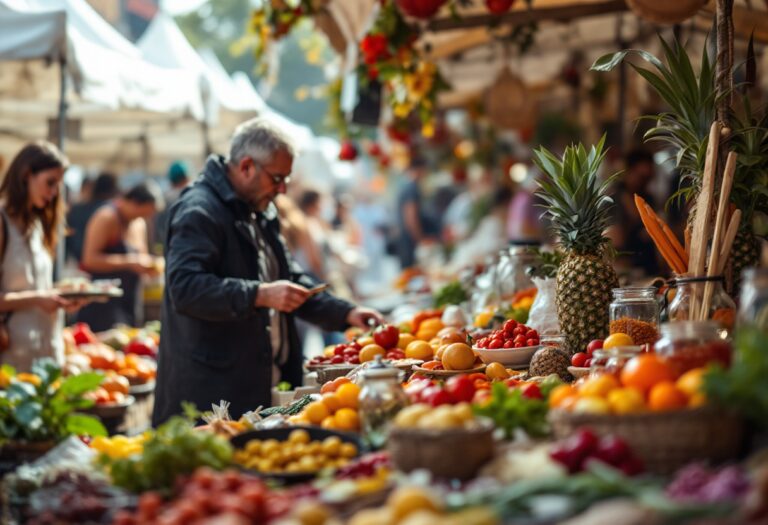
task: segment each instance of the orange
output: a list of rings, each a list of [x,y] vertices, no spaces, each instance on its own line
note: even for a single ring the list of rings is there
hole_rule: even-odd
[[[676,382],[677,388],[684,392],[689,397],[691,397],[702,392],[703,390],[703,377],[706,369],[701,368],[697,368],[685,372]]]
[[[428,361],[422,364],[421,367],[427,370],[432,370],[436,368],[437,366],[442,364],[441,362],[436,360],[431,360],[433,361]]]
[[[425,361],[433,359],[433,349],[431,345],[425,341],[415,340],[408,345],[405,350],[405,358],[424,360]]]
[[[448,346],[451,346],[448,344],[444,345],[439,346],[434,356],[436,360],[441,360],[442,358],[443,353]]]
[[[444,351],[441,359],[443,366],[446,370],[466,370],[472,368],[475,361],[475,354],[469,346],[463,343],[455,343],[448,346]]]
[[[419,327],[419,331],[424,330],[434,331],[435,334],[444,328],[444,325],[439,317],[435,317],[424,320]]]
[[[566,399],[576,396],[577,392],[573,386],[568,384],[563,384],[554,388],[550,394],[549,399],[549,405],[556,408],[561,406]],[[488,369],[486,369],[486,374],[488,374]]]
[[[384,356],[386,353],[385,349],[379,345],[375,344],[370,344],[363,347],[360,352],[359,357],[361,363],[374,360],[375,356],[378,355]]]
[[[334,413],[340,408],[342,407],[341,402],[337,394],[333,393],[327,393],[323,395],[321,400],[325,405],[328,409],[330,413]]]
[[[397,347],[403,350],[405,350],[410,343],[416,340],[415,336],[411,334],[407,333],[400,333],[398,340]]]
[[[673,382],[665,381],[654,385],[650,391],[648,402],[650,409],[654,411],[663,411],[679,409],[687,406],[688,400],[684,392],[677,388]]]
[[[626,388],[618,388],[613,390],[608,393],[607,400],[613,413],[618,414],[625,414],[641,412],[646,409],[644,397],[641,392],[634,388],[628,387]]]
[[[623,333],[615,333],[608,336],[604,341],[603,345],[603,349],[608,349],[620,346],[630,346],[634,344],[634,342],[631,337],[627,334]]]
[[[359,417],[357,412],[350,408],[342,408],[332,417],[334,418],[335,428],[341,430],[357,430],[359,427]]]
[[[322,394],[334,392],[343,384],[349,383],[352,381],[348,378],[343,376],[334,380],[324,383],[321,388],[320,393]]]
[[[642,354],[629,360],[621,372],[621,380],[623,385],[636,388],[645,394],[656,384],[667,381],[674,381],[674,374],[672,369],[665,361],[655,354]]]
[[[493,362],[488,364],[486,368],[485,373],[490,379],[495,380],[500,380],[507,379],[510,375],[505,367],[501,363]]]
[[[316,401],[308,404],[303,411],[305,416],[309,421],[311,423],[317,425],[321,424],[324,419],[330,416],[330,411],[324,403],[320,401]]]
[[[335,427],[336,422],[335,420],[335,416],[327,416],[321,423],[321,427],[323,428],[330,429],[334,429]]]
[[[583,383],[579,389],[579,394],[583,396],[606,397],[610,391],[614,390],[620,386],[618,380],[612,374],[602,374],[595,376],[591,376]]]
[[[360,391],[360,387],[353,383],[347,383],[340,386],[337,391],[336,394],[339,399],[342,408],[358,408],[358,398]]]

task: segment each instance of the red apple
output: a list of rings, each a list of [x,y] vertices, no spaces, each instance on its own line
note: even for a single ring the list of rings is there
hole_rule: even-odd
[[[373,334],[374,341],[379,345],[386,349],[392,348],[396,347],[399,339],[399,331],[397,327],[387,324],[378,326]]]

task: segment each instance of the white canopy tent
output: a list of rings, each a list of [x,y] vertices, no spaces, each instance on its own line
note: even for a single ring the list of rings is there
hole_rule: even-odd
[[[204,116],[198,91],[191,89],[190,74],[184,71],[158,67],[143,60],[140,51],[108,24],[83,0],[0,0],[0,60],[4,61],[0,74],[0,154],[11,157],[25,141],[48,137],[49,123],[62,115],[61,99],[65,92],[67,127],[61,138],[67,137],[66,151],[73,161],[88,166],[116,165],[115,161],[124,153],[126,143],[143,144],[138,157],[132,160],[135,167],[146,167],[147,160],[146,136],[153,131],[188,125]],[[51,67],[56,60],[65,68]],[[71,82],[72,90],[66,89],[66,82]]]

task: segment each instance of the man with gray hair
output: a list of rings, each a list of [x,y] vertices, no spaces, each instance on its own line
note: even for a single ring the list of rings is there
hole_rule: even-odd
[[[318,284],[294,262],[280,234],[278,218],[273,199],[285,191],[292,169],[294,149],[289,138],[268,120],[257,118],[238,126],[231,142],[229,158],[213,155],[207,161],[202,174],[171,208],[166,241],[166,286],[163,299],[162,324],[155,403],[152,421],[154,426],[181,412],[183,401],[191,402],[203,411],[222,400],[230,401],[230,414],[236,419],[246,411],[271,404],[271,386],[278,378],[299,386],[302,381],[302,353],[295,326],[296,316],[330,331],[342,330],[351,325],[365,328],[370,320],[381,322],[378,312],[348,303],[325,292],[315,293],[310,289]]]

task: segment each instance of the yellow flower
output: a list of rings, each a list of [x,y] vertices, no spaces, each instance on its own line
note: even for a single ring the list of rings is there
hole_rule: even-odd
[[[405,118],[411,113],[412,109],[412,105],[407,102],[401,102],[394,105],[393,110],[394,115],[398,118]]]
[[[422,129],[421,130],[422,136],[426,138],[430,138],[434,136],[435,131],[434,122],[431,120],[422,125]]]

